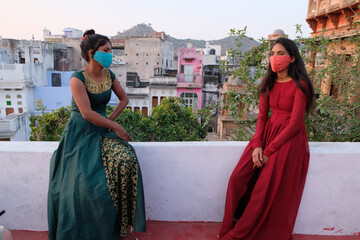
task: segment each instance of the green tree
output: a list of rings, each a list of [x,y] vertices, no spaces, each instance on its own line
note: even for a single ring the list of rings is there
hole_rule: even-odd
[[[227,102],[223,102],[223,107],[229,109],[232,116],[239,127],[233,130],[235,136],[235,140],[245,141],[250,139],[256,126],[256,119],[250,117],[246,120],[244,120],[244,108],[249,114],[251,109],[253,109],[257,107],[259,101],[258,88],[260,80],[264,75],[267,65],[268,42],[264,38],[259,39],[260,45],[253,48],[245,54],[238,50],[230,50],[231,57],[238,60],[238,66],[232,73],[234,79],[238,78],[240,83],[243,87],[241,93],[237,92],[234,90],[228,92],[226,98]],[[253,39],[246,37],[246,27],[240,30],[230,29],[230,36],[236,36],[238,39],[249,40]],[[228,71],[229,66],[229,62],[223,61],[221,66],[224,71]],[[236,41],[236,45],[240,50],[242,42],[241,40]]]
[[[64,130],[71,113],[69,107],[62,107],[54,111],[50,112],[46,112],[46,107],[42,104],[42,100],[40,99],[36,101],[36,110],[41,111],[41,115],[34,115],[29,118],[30,122],[31,133],[30,137],[30,141],[59,141],[62,134]]]
[[[191,108],[187,108],[182,104],[182,100],[180,98],[170,97],[163,100],[160,105],[154,108],[152,114],[149,116],[142,116],[139,112],[133,113],[128,110],[124,110],[122,114],[118,116],[115,120],[128,131],[131,136],[133,141],[141,141],[145,142],[152,141],[156,142],[175,141],[200,141],[206,137],[206,126],[210,116],[209,111],[205,109],[200,111],[195,111]],[[199,119],[203,119],[205,123],[202,125]]]
[[[185,107],[181,98],[170,97],[161,101],[161,104],[153,109],[153,113],[149,116],[142,116],[139,111],[134,113],[126,108],[115,120],[130,133],[132,141],[144,142],[155,141],[153,142],[176,141],[200,141],[206,137],[206,133],[207,124],[210,118],[210,110],[206,108],[201,110],[195,110]],[[59,140],[71,113],[69,107],[63,107],[51,112],[46,112],[46,107],[44,107],[41,100],[37,100],[37,111],[41,111],[41,115],[35,115],[30,117],[31,136],[30,141],[57,141]],[[110,115],[114,108],[107,105],[107,115]]]

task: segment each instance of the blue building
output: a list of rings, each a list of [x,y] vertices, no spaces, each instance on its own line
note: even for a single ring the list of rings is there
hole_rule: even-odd
[[[43,87],[34,87],[33,94],[35,114],[40,114],[40,111],[36,111],[36,101],[40,99],[42,100],[42,104],[45,106],[47,111],[51,111],[65,106],[70,106],[71,104],[72,95],[70,87],[70,80],[71,76],[75,71],[47,71],[47,86]],[[109,105],[116,106],[118,102],[117,96],[112,92],[111,99]]]

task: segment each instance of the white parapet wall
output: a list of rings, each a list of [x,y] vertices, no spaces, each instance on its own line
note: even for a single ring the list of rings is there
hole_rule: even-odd
[[[152,220],[167,221],[211,221],[218,222],[222,220],[227,182],[230,175],[247,143],[247,142],[169,142],[165,143],[132,143],[137,152],[143,175],[147,218]],[[311,158],[307,180],[294,232],[304,234],[335,235],[355,235],[360,233],[360,143],[310,143]],[[0,217],[0,224],[10,229],[41,231],[47,230],[47,218],[46,214],[48,181],[49,177],[49,160],[58,143],[54,142],[0,142],[0,210],[5,209],[6,213]]]

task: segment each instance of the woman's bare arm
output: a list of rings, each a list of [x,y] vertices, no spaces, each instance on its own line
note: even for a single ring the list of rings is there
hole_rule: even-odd
[[[125,108],[129,102],[128,98],[125,92],[121,86],[117,78],[115,78],[112,88],[119,100],[119,102],[116,107],[112,113],[109,117],[110,120],[114,120]]]
[[[82,81],[78,78],[72,77],[70,80],[70,87],[75,101],[83,117],[83,118],[96,125],[114,130],[119,136],[121,138],[128,142],[129,139],[128,133],[117,123],[104,117],[95,111],[91,109],[91,105],[87,93],[86,88]]]

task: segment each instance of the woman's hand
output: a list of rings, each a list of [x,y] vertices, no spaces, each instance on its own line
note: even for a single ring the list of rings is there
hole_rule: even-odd
[[[252,158],[253,162],[254,163],[253,168],[262,167],[262,165],[266,162],[262,162],[264,161],[263,151],[262,153],[262,148],[258,147],[254,149],[252,154]]]
[[[262,163],[264,164],[268,161],[269,157],[268,157],[264,155],[263,154],[263,158]]]
[[[122,139],[127,142],[130,140],[130,137],[127,131],[119,125],[114,129],[113,129],[116,134]]]

